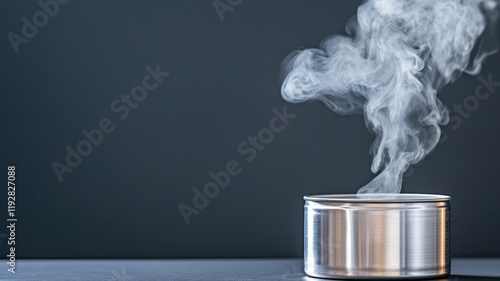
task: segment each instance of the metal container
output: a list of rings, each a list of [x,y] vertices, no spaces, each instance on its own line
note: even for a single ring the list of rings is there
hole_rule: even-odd
[[[442,195],[420,194],[364,194],[362,195],[319,195],[305,196],[304,253],[305,273],[313,277],[347,279],[412,279],[446,277],[450,272],[449,242],[450,238],[450,197]]]

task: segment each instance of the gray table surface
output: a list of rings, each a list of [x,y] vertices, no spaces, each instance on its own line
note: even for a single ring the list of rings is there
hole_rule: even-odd
[[[326,280],[306,277],[303,271],[303,261],[299,259],[236,259],[234,260],[23,260],[17,261],[15,274],[7,272],[6,260],[2,260],[3,265],[0,274],[0,280],[21,280],[56,281],[60,280],[69,281],[73,280],[78,281],[107,280],[121,281],[158,280],[175,280],[184,281],[201,280],[208,281],[253,280],[299,280],[303,281]],[[500,280],[500,259],[452,259],[452,274],[449,278],[440,280]]]

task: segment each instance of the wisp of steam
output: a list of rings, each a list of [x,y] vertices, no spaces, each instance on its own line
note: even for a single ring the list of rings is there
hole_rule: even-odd
[[[448,111],[437,97],[437,91],[446,84],[455,81],[462,73],[479,74],[483,59],[497,50],[497,42],[494,35],[497,16],[497,1],[491,0],[367,0],[358,9],[357,16],[351,19],[346,26],[348,36],[336,35],[325,38],[318,49],[307,49],[293,53],[285,60],[283,69],[285,76],[281,91],[283,98],[289,102],[295,103],[318,100],[338,114],[364,114],[366,125],[376,136],[370,150],[373,157],[371,171],[378,174],[372,181],[360,189],[357,193],[398,193],[401,189],[403,174],[409,166],[421,160],[437,145],[441,133],[440,126],[448,123]]]

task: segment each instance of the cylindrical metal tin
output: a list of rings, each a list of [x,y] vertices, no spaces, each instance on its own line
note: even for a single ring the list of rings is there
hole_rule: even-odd
[[[450,197],[442,195],[418,194],[364,194],[362,195],[319,195],[305,196],[304,239],[304,253],[305,273],[313,277],[347,279],[381,279],[432,278],[448,276],[450,272],[449,241],[450,237]]]

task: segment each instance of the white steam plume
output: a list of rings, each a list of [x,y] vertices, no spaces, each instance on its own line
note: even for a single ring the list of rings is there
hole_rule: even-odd
[[[323,40],[320,49],[308,49],[291,54],[284,62],[285,78],[282,87],[282,95],[285,100],[294,103],[316,100],[324,102],[330,109],[339,114],[353,114],[364,113],[366,125],[377,136],[371,148],[373,159],[371,169],[373,173],[379,173],[372,181],[360,189],[357,193],[398,193],[401,189],[403,174],[409,166],[423,159],[438,143],[441,131],[439,126],[448,123],[448,112],[436,95],[441,87],[457,79],[463,71],[473,74],[479,73],[482,61],[497,50],[497,42],[494,36],[497,14],[497,1],[491,0],[367,0],[359,7],[357,16],[350,20],[346,27],[349,36],[334,35]],[[474,48],[475,55],[470,60]]]

